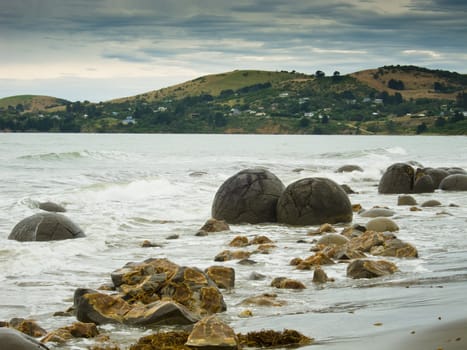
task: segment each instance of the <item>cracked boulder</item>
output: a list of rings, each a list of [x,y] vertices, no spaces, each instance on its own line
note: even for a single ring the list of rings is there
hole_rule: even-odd
[[[307,178],[299,180],[289,185],[284,191],[277,204],[277,216],[278,222],[291,225],[320,225],[326,223],[351,222],[353,214],[352,206],[348,197],[344,190],[336,183],[328,178]]]
[[[83,230],[77,225],[64,215],[53,213],[39,213],[26,218],[19,222],[12,230],[8,238],[8,239],[20,241],[49,241],[69,239],[85,237]]]
[[[271,222],[276,222],[276,204],[285,187],[279,178],[267,170],[263,169],[246,169],[234,175],[228,179],[221,185],[216,194],[212,206],[212,218],[223,220],[231,224],[248,223],[253,224]]]

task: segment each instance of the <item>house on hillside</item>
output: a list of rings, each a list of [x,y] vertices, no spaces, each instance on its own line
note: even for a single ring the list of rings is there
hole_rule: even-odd
[[[125,125],[132,125],[136,124],[136,120],[132,117],[134,116],[127,116],[126,118],[122,120],[122,124]]]

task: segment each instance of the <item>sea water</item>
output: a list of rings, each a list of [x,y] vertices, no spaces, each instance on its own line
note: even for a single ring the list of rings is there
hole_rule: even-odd
[[[370,335],[382,328],[414,327],[430,317],[454,319],[465,315],[467,304],[467,197],[464,192],[437,192],[414,195],[419,204],[432,198],[440,201],[442,206],[413,211],[405,206],[397,206],[397,195],[379,195],[376,187],[384,170],[394,162],[415,161],[426,167],[467,167],[467,141],[466,137],[398,136],[183,135],[87,134],[0,134],[0,281],[1,285],[0,320],[7,321],[14,317],[32,318],[48,331],[77,321],[72,317],[53,317],[54,312],[69,309],[75,288],[96,288],[110,281],[110,273],[128,262],[165,257],[180,265],[202,268],[220,264],[213,259],[237,235],[266,235],[278,246],[268,254],[252,254],[255,265],[243,266],[232,260],[221,264],[235,268],[236,284],[232,291],[223,291],[228,310],[221,317],[236,330],[243,332],[268,328],[280,330],[286,328],[299,330],[325,348],[359,337]],[[310,256],[313,237],[307,236],[308,231],[317,227],[291,227],[274,224],[248,225],[231,225],[231,231],[198,238],[195,233],[211,215],[212,200],[218,188],[227,178],[244,169],[255,167],[266,168],[280,178],[285,185],[306,177],[327,177],[341,184],[347,184],[357,193],[350,195],[351,202],[366,208],[384,206],[396,211],[393,219],[400,227],[398,237],[415,245],[421,256],[417,259],[389,259],[397,264],[400,271],[391,276],[369,280],[352,280],[345,276],[346,264],[326,265],[325,272],[336,281],[320,286],[312,284],[312,271],[299,271],[289,264],[292,258]],[[24,218],[39,212],[37,202],[53,201],[66,207],[66,215],[86,232],[84,239],[50,242],[18,242],[6,239],[13,227]],[[237,315],[247,307],[241,305],[242,299],[263,293],[276,293],[287,305],[280,307],[250,307],[254,317],[243,319]],[[101,329],[124,348],[152,331],[144,328],[107,325]],[[272,278],[285,276],[301,280],[307,288],[301,291],[279,290],[270,286]],[[359,165],[364,172],[336,173],[336,169],[345,164]],[[90,340],[75,340],[69,348],[87,349]],[[251,281],[248,276],[254,271],[266,275],[266,280]],[[143,240],[159,243],[159,247],[141,248]],[[353,223],[365,224],[369,219],[354,214]],[[334,225],[339,231],[347,225]],[[178,239],[165,239],[178,234]],[[377,330],[373,323],[382,324]]]

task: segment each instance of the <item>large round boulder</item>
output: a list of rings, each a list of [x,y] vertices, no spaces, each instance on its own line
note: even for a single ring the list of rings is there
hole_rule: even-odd
[[[423,169],[425,174],[429,175],[432,179],[434,187],[435,188],[439,188],[439,186],[442,180],[449,175],[450,175],[448,171],[446,169],[438,168],[426,168],[424,169]]]
[[[463,174],[454,174],[448,176],[442,180],[439,186],[440,190],[453,191],[467,191],[467,175]]]
[[[48,347],[31,337],[25,334],[14,329],[8,328],[0,328],[0,350],[28,350],[49,349]]]
[[[276,222],[276,204],[285,187],[279,178],[267,170],[263,169],[246,169],[234,175],[225,181],[218,190],[215,196],[212,207],[212,217],[216,219],[220,219],[232,224],[239,223],[250,223],[252,224],[270,222]]]
[[[319,225],[325,223],[351,222],[353,213],[351,204],[347,195],[340,185],[329,179],[315,177],[317,178],[307,178],[299,180],[289,185],[284,191],[277,204],[277,216],[278,222],[293,225]]]
[[[395,163],[388,167],[380,180],[378,188],[378,192],[384,194],[411,193],[413,188],[415,171],[411,165],[404,163]]]
[[[8,239],[20,241],[47,241],[60,240],[84,237],[85,235],[81,228],[64,215],[53,213],[39,213],[26,218],[19,222],[12,230],[8,238]]]

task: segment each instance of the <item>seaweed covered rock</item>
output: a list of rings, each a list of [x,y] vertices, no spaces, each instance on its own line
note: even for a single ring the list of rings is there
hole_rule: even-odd
[[[95,323],[90,323],[76,322],[72,324],[72,325],[60,328],[49,333],[41,341],[45,343],[51,342],[60,343],[64,343],[71,339],[76,338],[93,338],[100,334]]]
[[[235,271],[233,268],[224,266],[210,266],[205,271],[210,278],[214,281],[219,288],[224,289],[232,289],[235,285]]]
[[[148,259],[140,263],[130,263],[126,265],[121,269],[114,271],[111,275],[113,283],[123,295],[123,298],[133,303],[138,302],[149,303],[161,299],[170,299],[183,305],[196,314],[202,315],[215,313],[225,311],[226,306],[222,295],[214,281],[203,271],[195,267],[180,266],[166,259]]]
[[[392,194],[411,193],[413,188],[414,182],[415,170],[411,165],[404,163],[395,163],[388,167],[380,180],[378,187],[378,192],[384,194]]]
[[[318,225],[326,223],[351,222],[353,213],[350,201],[344,190],[336,183],[329,178],[307,178],[299,180],[289,185],[284,191],[277,204],[277,216],[278,222],[293,225]]]
[[[272,173],[264,169],[246,169],[234,175],[228,179],[221,185],[216,194],[212,206],[212,218],[221,219],[229,223],[250,223],[252,224],[276,221],[276,204],[284,189],[283,182]]]
[[[82,294],[77,300],[75,306],[77,319],[82,322],[98,324],[117,323],[142,326],[147,325],[171,325],[175,324],[179,325],[194,324],[199,318],[182,305],[173,301],[157,301],[150,304],[143,304],[131,305],[119,296],[95,292]]]
[[[83,322],[93,322],[97,324],[109,323],[119,323],[135,325],[158,324],[188,324],[196,322],[202,316],[209,315],[227,310],[222,294],[214,281],[203,271],[195,267],[180,266],[166,259],[148,259],[142,262],[126,264],[123,268],[114,271],[111,275],[114,290],[117,290],[118,294],[110,295],[87,289],[76,289],[74,301],[78,319]]]
[[[387,275],[395,273],[398,270],[396,265],[390,262],[383,260],[377,260],[379,261],[371,260],[355,260],[350,263],[347,268],[347,276],[354,279],[367,278],[373,278]]]
[[[313,343],[314,339],[307,337],[295,330],[284,329],[283,332],[271,330],[254,331],[246,334],[238,334],[240,345],[249,348],[273,348],[296,347],[309,345]]]
[[[48,241],[70,239],[85,237],[83,230],[77,225],[64,215],[53,213],[38,213],[22,220],[13,228],[8,238],[8,239],[20,241]]]

